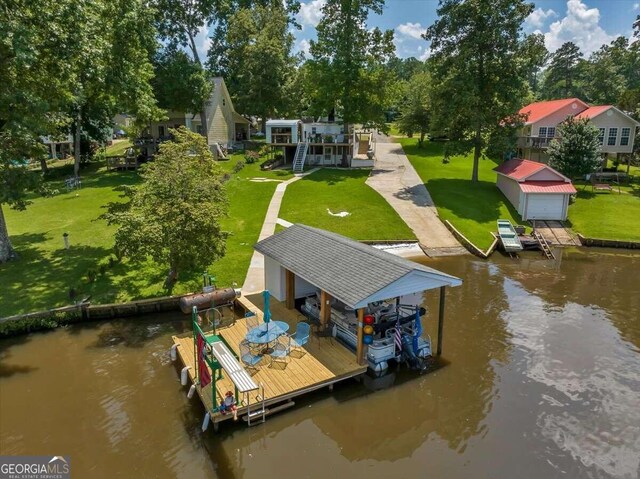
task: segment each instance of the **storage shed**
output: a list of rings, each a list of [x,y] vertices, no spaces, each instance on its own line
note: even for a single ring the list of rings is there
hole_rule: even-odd
[[[563,221],[567,218],[570,195],[578,193],[572,184],[571,180],[546,164],[522,159],[511,159],[493,169],[498,173],[497,180],[497,186],[517,210],[523,220],[558,220]]]

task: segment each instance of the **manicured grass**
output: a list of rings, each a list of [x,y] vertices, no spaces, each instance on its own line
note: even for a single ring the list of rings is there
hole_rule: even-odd
[[[449,164],[443,164],[443,143],[426,142],[421,149],[417,145],[417,139],[402,138],[398,140],[432,196],[440,217],[449,221],[472,242],[482,249],[487,249],[494,239],[489,232],[495,231],[497,219],[507,219],[516,224],[522,223],[521,217],[496,186],[496,174],[492,169],[498,164],[489,159],[480,159],[479,180],[476,184],[470,180],[471,176],[473,159],[471,155],[463,157],[452,157]]]
[[[387,202],[376,192],[365,183],[369,174],[369,170],[350,170],[322,169],[288,186],[281,206],[280,217],[293,223],[301,223],[339,233],[357,240],[388,240],[415,239],[414,234]],[[335,213],[346,211],[351,215],[344,217],[336,217],[329,214],[328,209]]]
[[[235,166],[239,161],[243,161],[246,165],[238,172],[234,174],[241,178],[262,178],[283,180],[283,181],[293,177],[294,175],[291,168],[280,168],[272,170],[261,170],[260,165],[265,161],[264,157],[253,163],[246,163],[243,153],[234,153],[230,155],[228,160],[223,160],[218,162],[222,169],[228,173],[232,173]]]
[[[126,149],[132,146],[132,142],[128,139],[118,139],[113,141],[112,145],[106,147],[106,156],[119,156],[124,155]]]
[[[574,231],[578,232],[587,237],[603,239],[640,241],[640,187],[637,183],[630,186],[622,186],[619,193],[615,184],[612,192],[600,191],[591,191],[590,186],[576,185],[578,193],[575,203],[569,207],[569,219],[568,223]]]
[[[93,303],[115,302],[164,295],[163,284],[167,269],[150,261],[138,265],[127,261],[110,265],[109,258],[113,258],[113,234],[115,229],[98,218],[104,211],[103,206],[120,198],[119,185],[136,183],[140,180],[136,172],[108,172],[93,165],[82,171],[83,186],[80,190],[68,192],[61,186],[63,181],[51,182],[61,192],[49,198],[35,197],[26,211],[19,212],[3,207],[12,241],[20,256],[19,260],[0,265],[0,317],[69,304],[69,288],[75,288],[79,299],[90,295]],[[223,221],[224,228],[231,233],[227,243],[227,255],[207,269],[217,277],[219,286],[229,286],[233,281],[241,285],[244,280],[269,201],[276,187],[276,182],[256,183],[235,175],[227,182],[230,205],[228,218]],[[199,289],[201,282],[201,271],[183,273],[174,290],[175,294]],[[63,232],[69,233],[71,248],[67,251],[63,248]],[[87,272],[94,270],[97,278],[90,283]]]

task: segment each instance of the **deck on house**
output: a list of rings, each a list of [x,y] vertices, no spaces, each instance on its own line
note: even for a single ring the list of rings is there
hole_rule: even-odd
[[[312,334],[302,353],[293,351],[285,368],[275,366],[270,368],[268,358],[264,359],[253,376],[255,383],[264,385],[265,405],[277,404],[306,393],[364,373],[368,367],[358,365],[354,353],[331,337],[319,337]],[[196,368],[194,361],[194,343],[192,333],[173,337],[174,343],[178,344],[177,350],[184,365],[190,367],[189,371],[190,382],[194,383]],[[245,319],[241,317],[231,326],[217,329],[217,333],[228,343],[235,354],[239,356],[239,344],[245,337],[247,330]],[[287,322],[290,326],[289,333],[295,331],[297,323],[307,319],[296,310],[289,310],[281,303],[272,298],[270,302],[271,319]],[[215,405],[212,400],[211,384],[204,388],[196,387],[197,391],[214,424],[232,417],[214,411]],[[261,293],[237,299],[239,305],[249,311],[253,311],[262,323],[263,317],[263,301]],[[226,376],[216,382],[216,394],[218,403],[222,400],[226,392],[235,388]],[[261,406],[256,398],[260,391],[250,392],[250,407],[252,411]],[[246,407],[239,407],[237,415],[242,416],[246,411]]]

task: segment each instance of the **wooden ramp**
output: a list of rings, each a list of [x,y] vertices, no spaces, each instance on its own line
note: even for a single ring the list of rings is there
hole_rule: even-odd
[[[268,406],[290,400],[295,397],[320,388],[364,373],[368,367],[358,365],[352,352],[332,338],[312,336],[302,352],[292,351],[290,360],[284,368],[278,363],[273,368],[269,367],[269,358],[264,358],[251,378],[255,383],[264,387],[264,404]],[[223,398],[226,392],[235,390],[232,383],[227,377],[217,381],[216,400],[217,404],[213,404],[211,385],[204,388],[196,387],[198,393],[214,424],[224,420],[231,419],[232,415],[222,415],[214,410]],[[191,332],[171,338],[178,345],[177,352],[183,364],[190,367],[189,372],[190,382],[194,383],[196,367],[193,336]],[[239,344],[245,337],[247,329],[244,318],[238,320],[231,326],[217,330],[218,335],[222,336],[235,354],[239,356]],[[289,333],[295,332],[297,322],[307,319],[295,310],[289,310],[281,303],[272,298],[270,307],[273,320],[285,321],[290,325]],[[256,313],[262,322],[262,295],[257,294],[238,300],[239,305]],[[262,406],[260,391],[249,393],[251,412]],[[246,404],[238,408],[238,417],[247,413]]]
[[[549,220],[548,221],[536,220],[532,222],[533,228],[541,234],[549,244],[561,246],[575,246],[580,244],[564,226],[562,222]]]

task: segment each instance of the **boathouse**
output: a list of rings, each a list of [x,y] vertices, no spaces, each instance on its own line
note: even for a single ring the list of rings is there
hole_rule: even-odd
[[[382,354],[390,350],[389,360],[399,358],[399,349],[426,353],[419,358],[432,356],[430,339],[422,335],[423,291],[439,289],[440,303],[438,315],[437,354],[441,354],[444,317],[445,288],[463,283],[458,278],[396,256],[331,232],[297,224],[256,244],[254,249],[265,256],[265,276],[267,291],[236,298],[231,311],[244,310],[239,316],[234,311],[230,321],[223,305],[212,305],[206,309],[192,308],[193,330],[173,337],[172,356],[181,358],[183,385],[191,381],[190,395],[196,391],[207,411],[203,428],[211,421],[216,429],[220,422],[232,418],[220,410],[220,403],[235,390],[237,414],[251,425],[271,414],[292,406],[296,397],[350,378],[359,377],[371,368],[374,349]],[[274,349],[265,346],[249,356],[259,361],[247,367],[242,346],[251,338],[251,332],[275,322],[286,338],[287,332],[309,327],[312,315],[317,320],[311,334],[301,347],[291,351],[287,362],[277,367],[268,360]],[[401,316],[398,309],[382,314],[386,306],[401,308],[400,298],[412,303],[409,314]],[[305,314],[303,306],[315,301],[316,315]],[[335,332],[339,328],[351,335],[349,344]],[[401,331],[407,338],[407,345],[399,345]],[[384,323],[385,314],[394,318]]]

